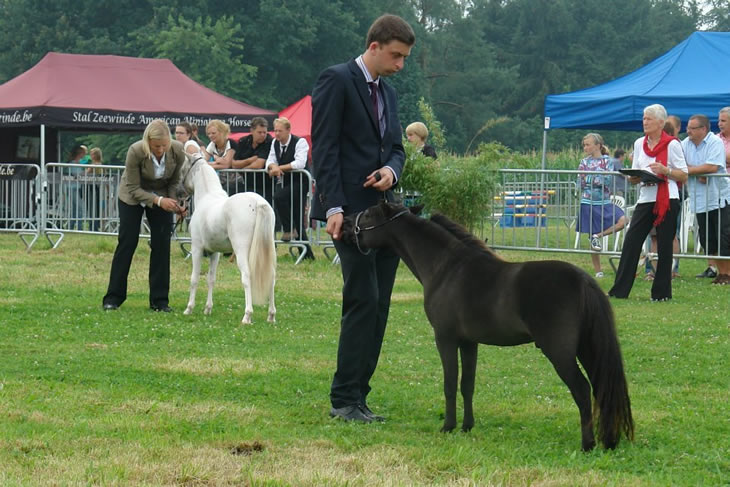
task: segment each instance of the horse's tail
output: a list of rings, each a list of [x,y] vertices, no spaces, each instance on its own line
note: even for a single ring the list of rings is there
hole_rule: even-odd
[[[262,198],[256,205],[256,219],[251,246],[249,252],[248,259],[251,278],[252,300],[254,304],[265,304],[269,298],[270,289],[275,278],[276,260],[276,251],[274,239],[275,227],[275,216],[271,205]]]
[[[607,296],[593,279],[586,279],[582,300],[582,320],[585,327],[582,334],[578,352],[578,357],[589,376],[594,395],[593,416],[597,428],[598,438],[606,448],[613,449],[618,443],[622,433],[631,441],[634,436],[634,424],[621,352],[616,331],[613,311]]]

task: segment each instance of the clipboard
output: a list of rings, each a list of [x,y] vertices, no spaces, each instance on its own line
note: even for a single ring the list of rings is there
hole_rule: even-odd
[[[642,183],[648,183],[655,184],[665,181],[653,173],[653,172],[641,169],[635,169],[623,168],[618,170],[622,174],[626,176],[640,177]]]

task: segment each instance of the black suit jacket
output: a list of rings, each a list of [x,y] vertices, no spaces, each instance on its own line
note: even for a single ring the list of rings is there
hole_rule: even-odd
[[[385,194],[372,188],[363,188],[366,177],[374,171],[387,165],[395,171],[398,180],[404,167],[405,153],[402,143],[402,131],[398,116],[396,92],[380,77],[379,98],[384,102],[385,132],[381,137],[379,128],[373,112],[368,86],[361,70],[354,60],[327,68],[320,75],[313,90],[312,137],[313,152],[312,165],[316,186],[312,207],[312,218],[326,221],[326,211],[339,206],[348,214],[366,209],[384,198],[391,199],[391,195]]]

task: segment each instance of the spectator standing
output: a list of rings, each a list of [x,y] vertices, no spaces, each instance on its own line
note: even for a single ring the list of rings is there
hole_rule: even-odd
[[[717,135],[720,137],[724,144],[725,156],[726,169],[730,174],[730,106],[721,109],[718,115],[718,125],[719,131]]]
[[[655,184],[641,183],[641,177],[628,177],[631,184],[641,184],[639,198],[625,239],[620,261],[613,287],[609,291],[609,296],[617,298],[628,298],[633,284],[642,246],[652,227],[657,227],[658,261],[656,275],[652,284],[651,297],[653,301],[664,301],[672,298],[671,271],[673,254],[672,243],[676,233],[677,220],[680,204],[677,181],[684,183],[687,179],[687,168],[680,142],[662,130],[668,115],[662,105],[656,104],[645,107],[642,122],[645,136],[638,138],[634,144],[633,168],[652,172],[663,180]]]
[[[191,124],[187,122],[182,122],[175,127],[175,139],[179,142],[183,144],[184,150],[187,154],[193,155],[197,154],[204,155],[198,140],[193,137],[193,129]]]
[[[268,121],[261,117],[254,117],[251,122],[251,133],[238,141],[238,146],[232,161],[232,168],[237,169],[264,169],[271,150],[272,138],[268,131]],[[263,196],[273,207],[273,186],[271,178],[265,173],[250,173],[244,175],[243,187],[249,192],[255,192]]]
[[[228,138],[230,134],[230,126],[221,120],[213,119],[208,124],[206,128],[206,134],[210,141],[203,153],[205,158],[214,169],[219,170],[223,170],[231,168],[232,161],[236,150],[236,144]],[[236,174],[225,173],[220,176],[220,180],[224,189],[231,195],[236,193]]]
[[[709,255],[730,256],[730,189],[727,177],[706,178],[701,176],[708,174],[727,174],[725,163],[725,149],[720,137],[711,132],[709,118],[703,115],[693,115],[688,122],[687,129],[688,137],[681,141],[687,163],[689,175],[696,176],[689,179],[690,204],[698,222],[700,243]],[[712,284],[730,284],[730,260],[717,259],[716,263],[718,274]]]
[[[429,157],[437,158],[437,154],[433,146],[426,143],[428,132],[426,125],[421,122],[414,122],[406,127],[406,137],[410,144],[418,151]]]
[[[602,249],[602,238],[622,229],[626,223],[625,212],[610,200],[613,178],[610,174],[603,175],[595,174],[580,174],[579,179],[579,185],[581,189],[581,201],[580,214],[576,231],[589,235],[591,248],[594,252],[591,256],[596,278],[604,277],[601,266],[599,253]],[[601,135],[594,133],[588,133],[582,140],[583,150],[587,157],[581,160],[578,170],[594,172],[598,171],[609,172],[614,170],[613,162],[609,157]]]
[[[67,216],[69,219],[69,229],[83,230],[83,221],[85,210],[82,195],[83,189],[79,178],[85,174],[86,169],[78,166],[68,168],[68,184],[66,184],[66,199],[69,210]],[[78,145],[72,148],[70,155],[69,164],[84,164],[83,160],[87,157],[87,151],[86,146]]]
[[[146,215],[150,228],[150,243],[151,251],[149,265],[150,308],[155,311],[170,312],[169,301],[170,254],[170,241],[173,229],[173,213],[184,213],[176,199],[176,192],[181,179],[181,169],[186,157],[181,143],[172,139],[167,123],[159,118],[148,123],[141,140],[132,144],[127,153],[124,172],[121,177],[118,191],[119,225],[118,243],[113,257],[108,288],[103,300],[103,310],[115,310],[126,300],[128,276],[132,259],[138,243],[142,216]]]
[[[100,167],[103,163],[103,155],[100,148],[92,148],[89,153],[90,161],[90,167],[85,169],[85,176],[92,181],[87,184],[87,214],[90,224],[90,230],[95,231],[99,231],[104,202],[101,198],[102,181],[96,181],[103,175],[103,171]]]
[[[391,189],[400,176],[404,166],[405,156],[395,90],[383,79],[400,71],[415,42],[413,30],[402,18],[392,15],[382,15],[372,24],[367,35],[364,53],[349,62],[329,67],[320,74],[313,90],[313,153],[316,188],[312,212],[315,219],[326,221],[326,231],[331,236],[340,260],[343,279],[341,327],[337,355],[337,365],[330,391],[330,416],[365,423],[384,420],[383,416],[375,415],[367,404],[371,378],[376,368],[386,327],[392,290],[399,261],[398,256],[390,249],[377,249],[364,256],[353,246],[340,240],[344,216],[364,210],[385,198],[393,200]]]
[[[612,171],[618,171],[624,168],[625,160],[626,155],[624,149],[615,149],[612,162]],[[619,196],[625,197],[627,192],[628,186],[625,176],[620,175],[622,176],[618,176],[614,179],[615,183],[615,194]]]
[[[307,241],[305,206],[309,187],[308,178],[304,177],[302,173],[293,171],[306,168],[308,157],[309,146],[305,138],[291,134],[291,124],[287,118],[282,117],[274,120],[274,128],[275,138],[272,144],[266,163],[266,171],[271,178],[277,178],[279,183],[274,196],[274,206],[278,214],[283,229],[282,240],[287,241],[297,239]],[[306,243],[305,258],[315,259],[310,246]]]

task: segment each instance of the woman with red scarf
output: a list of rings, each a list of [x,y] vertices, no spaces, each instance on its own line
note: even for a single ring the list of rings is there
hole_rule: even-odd
[[[652,227],[656,227],[658,260],[656,272],[651,291],[652,301],[664,301],[672,298],[671,279],[671,271],[673,256],[673,241],[676,231],[677,217],[681,207],[677,182],[685,183],[689,174],[681,145],[677,138],[669,135],[663,129],[668,115],[663,105],[656,104],[645,107],[643,114],[643,127],[645,135],[634,142],[633,168],[652,172],[662,180],[657,183],[642,183],[640,177],[628,177],[630,184],[641,184],[639,198],[628,228],[614,284],[608,295],[617,298],[627,298],[632,288],[641,251],[644,242]]]

